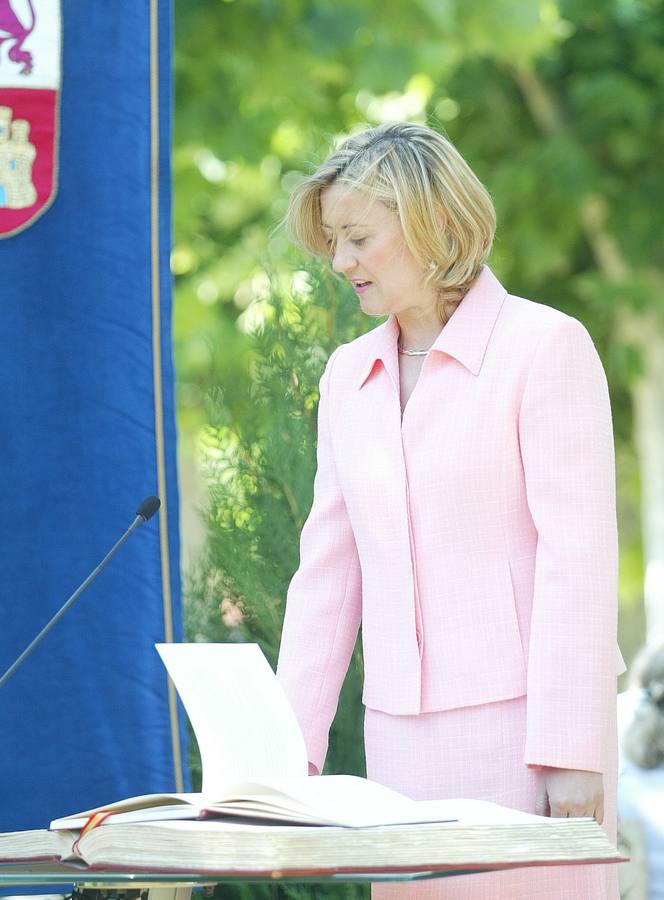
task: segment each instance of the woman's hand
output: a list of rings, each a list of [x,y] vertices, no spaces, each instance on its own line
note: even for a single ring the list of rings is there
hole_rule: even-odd
[[[536,813],[553,817],[594,817],[601,824],[604,817],[604,796],[602,773],[588,771],[557,768],[542,766],[535,809]]]

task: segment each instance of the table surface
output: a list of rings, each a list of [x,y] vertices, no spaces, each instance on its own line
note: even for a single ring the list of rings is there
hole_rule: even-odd
[[[327,883],[344,881],[361,882],[388,882],[411,881],[468,874],[481,870],[460,870],[374,873],[335,872],[304,875],[284,875],[278,871],[264,876],[247,874],[199,873],[119,872],[91,871],[86,869],[58,868],[51,866],[0,865],[0,887],[38,885],[75,885],[101,888],[121,884],[131,887],[145,887],[162,885],[185,886],[240,882],[261,883],[287,882],[292,883]]]

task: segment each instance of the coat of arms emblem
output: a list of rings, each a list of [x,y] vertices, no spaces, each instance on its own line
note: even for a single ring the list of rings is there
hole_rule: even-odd
[[[59,0],[0,0],[0,238],[9,236],[26,228],[48,208],[55,197],[57,181],[58,120],[58,106],[61,75],[61,10]]]

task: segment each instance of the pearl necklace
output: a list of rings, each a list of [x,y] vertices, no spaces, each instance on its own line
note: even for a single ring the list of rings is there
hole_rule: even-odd
[[[399,354],[408,356],[413,357],[419,357],[428,355],[430,349],[424,350],[420,350],[403,348],[398,344],[398,350]]]

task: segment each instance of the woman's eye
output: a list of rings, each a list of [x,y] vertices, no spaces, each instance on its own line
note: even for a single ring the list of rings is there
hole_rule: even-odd
[[[358,238],[352,239],[352,243],[356,246],[360,247],[363,246],[366,241],[365,237],[361,238]]]

